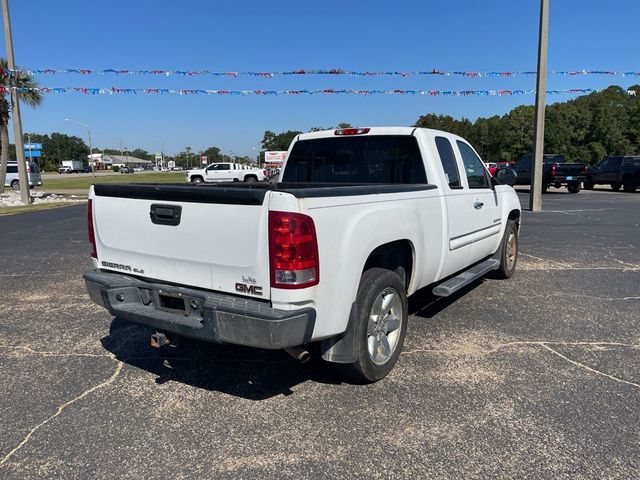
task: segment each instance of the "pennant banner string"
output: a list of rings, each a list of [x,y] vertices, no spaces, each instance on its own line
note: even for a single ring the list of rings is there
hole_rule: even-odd
[[[355,71],[339,69],[303,69],[288,71],[223,71],[201,70],[169,70],[157,69],[143,70],[111,69],[61,68],[47,68],[45,69],[25,69],[6,71],[9,73],[22,72],[32,75],[63,75],[68,74],[91,75],[147,75],[195,77],[204,76],[227,77],[239,77],[243,76],[271,78],[282,76],[300,76],[323,75],[368,77],[381,76],[397,76],[402,77],[425,76],[480,78],[485,77],[506,77],[535,76],[537,72],[533,71],[491,71],[487,72],[471,71],[448,71],[435,69],[424,71]],[[575,70],[577,71],[549,71],[548,75],[563,76],[631,76],[636,77],[640,76],[640,71]],[[3,70],[0,74],[6,74]]]
[[[272,90],[226,90],[192,89],[142,88],[119,88],[115,87],[107,88],[72,87],[36,87],[32,88],[10,87],[16,89],[19,93],[36,92],[43,94],[55,94],[76,93],[88,95],[118,95],[122,94],[139,95],[192,95],[271,96],[294,95],[360,95],[364,96],[375,95],[410,95],[433,96],[454,96],[458,97],[475,96],[508,96],[531,95],[535,94],[537,90],[414,90],[397,89],[389,90],[332,89]],[[546,94],[585,94],[603,91],[603,89],[566,89],[562,90],[547,90]],[[0,95],[6,95],[11,90],[6,87],[0,87]],[[636,96],[636,90],[619,90],[631,96]]]

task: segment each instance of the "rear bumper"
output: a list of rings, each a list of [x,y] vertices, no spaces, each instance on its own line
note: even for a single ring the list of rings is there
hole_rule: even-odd
[[[579,175],[557,175],[553,177],[549,178],[549,183],[552,184],[559,183],[563,184],[570,183],[582,183],[587,178],[583,173]]]
[[[113,315],[129,321],[153,327],[160,330],[215,343],[225,343],[269,349],[280,349],[302,345],[310,341],[315,323],[316,311],[311,308],[289,311],[274,309],[265,303],[243,297],[144,281],[122,274],[94,270],[83,274],[90,298],[97,304],[104,307]],[[160,299],[161,295],[184,300],[185,312],[162,308]]]

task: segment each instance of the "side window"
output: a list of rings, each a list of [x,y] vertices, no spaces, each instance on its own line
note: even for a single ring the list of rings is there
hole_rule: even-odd
[[[8,167],[7,165],[7,173],[11,173],[13,174],[18,173],[18,169],[17,166],[13,166],[9,165]]]
[[[470,188],[490,188],[489,180],[488,180],[485,169],[480,159],[469,145],[458,140],[457,142],[462,158],[468,182]]]
[[[229,164],[221,164],[219,170],[230,170],[231,165]]]
[[[436,137],[435,141],[438,152],[449,187],[453,189],[457,189],[462,188],[457,164],[453,150],[450,141],[444,137]]]

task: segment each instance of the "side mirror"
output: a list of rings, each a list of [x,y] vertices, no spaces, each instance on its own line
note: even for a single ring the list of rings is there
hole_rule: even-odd
[[[512,169],[507,167],[499,169],[495,172],[494,177],[498,184],[513,186],[516,181],[517,173]]]

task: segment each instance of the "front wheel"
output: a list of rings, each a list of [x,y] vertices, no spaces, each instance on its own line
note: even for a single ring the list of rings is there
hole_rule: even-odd
[[[18,191],[20,188],[19,181],[16,179],[11,182],[11,184],[10,184],[13,190]]]
[[[623,190],[628,193],[634,192],[636,189],[636,185],[635,185],[632,177],[628,176],[623,179]]]
[[[396,273],[390,270],[379,268],[371,268],[363,273],[358,290],[356,301],[355,318],[351,319],[356,340],[355,351],[356,360],[351,364],[345,365],[347,374],[361,381],[368,382],[375,382],[385,377],[392,369],[396,363],[401,352],[406,332],[408,315],[408,306],[404,283]]]
[[[499,249],[496,257],[500,262],[499,268],[491,273],[492,278],[507,279],[511,277],[515,271],[518,255],[518,228],[516,223],[512,220],[508,220],[504,235]]]
[[[595,184],[591,178],[587,177],[584,181],[583,184],[583,188],[586,190],[593,190]]]

